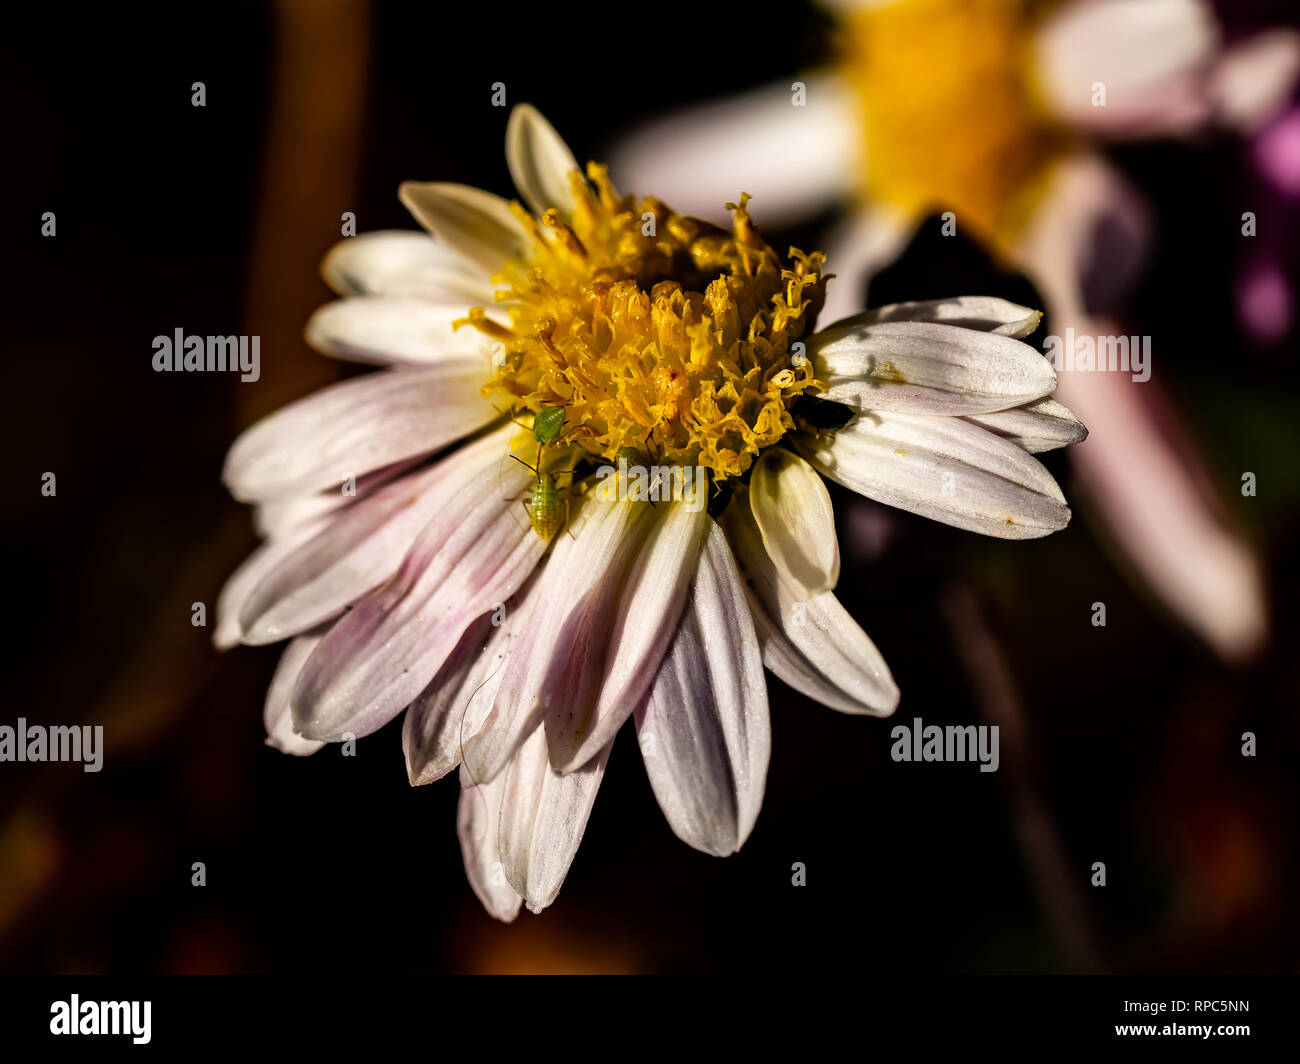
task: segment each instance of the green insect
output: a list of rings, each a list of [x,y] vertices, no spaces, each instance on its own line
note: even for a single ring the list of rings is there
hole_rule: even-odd
[[[513,457],[537,476],[537,484],[525,506],[533,531],[544,540],[549,541],[562,529],[568,518],[568,495],[561,493],[552,474],[540,472],[542,450],[557,439],[563,430],[566,414],[564,407],[545,407],[534,416],[532,432],[539,445],[538,465],[530,465],[517,457]]]

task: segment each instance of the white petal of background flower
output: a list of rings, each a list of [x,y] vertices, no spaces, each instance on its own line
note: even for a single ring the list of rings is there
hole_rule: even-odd
[[[1211,115],[1208,102],[1197,88],[1197,77],[1219,47],[1219,33],[1211,5],[1203,0],[1074,0],[1050,14],[1035,38],[1035,69],[1040,90],[1057,117],[1082,129],[1108,136],[1132,136],[1184,132],[1202,123]],[[1105,106],[1096,106],[1092,100],[1097,82],[1105,87]]]
[[[833,276],[828,279],[825,302],[818,321],[834,324],[856,313],[867,303],[867,293],[871,278],[881,269],[896,259],[913,237],[917,221],[905,212],[883,205],[873,205],[868,208],[851,212],[832,226],[824,240],[828,264]]]
[[[780,226],[847,196],[860,176],[859,151],[854,133],[852,96],[833,75],[804,75],[724,101],[686,109],[642,127],[608,155],[613,180],[650,190],[681,213],[720,223],[727,221],[726,202],[735,202],[742,190],[751,194],[766,226]],[[797,80],[806,84],[805,106],[794,107],[792,84]]]

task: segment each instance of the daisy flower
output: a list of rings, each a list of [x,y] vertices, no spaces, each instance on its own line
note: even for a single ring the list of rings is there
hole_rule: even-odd
[[[767,222],[807,218],[839,199],[860,205],[827,241],[840,281],[826,307],[832,317],[857,310],[871,274],[894,258],[929,212],[951,211],[956,224],[1029,278],[1042,294],[1055,333],[1094,337],[1127,333],[1113,320],[1112,309],[1140,269],[1152,228],[1144,204],[1096,148],[1106,142],[1192,134],[1208,128],[1255,129],[1281,108],[1300,68],[1300,36],[1286,29],[1253,33],[1230,45],[1208,0],[838,0],[840,60],[838,69],[671,116],[633,135],[612,157],[613,172],[635,172],[684,209],[710,216],[717,191],[743,179],[765,206]],[[1139,383],[1120,373],[1062,372],[1060,396],[1097,432],[1074,456],[1081,478],[1121,548],[1173,612],[1229,659],[1250,656],[1268,630],[1262,580],[1254,556],[1202,489],[1209,480],[1171,421],[1156,377]],[[1229,212],[1220,223],[1234,229],[1241,220]]]
[[[1086,430],[1050,396],[1057,382],[1048,361],[1022,341],[1041,315],[998,299],[968,297],[895,305],[813,331],[829,279],[820,253],[779,255],[760,238],[741,195],[726,229],[677,214],[660,200],[619,194],[599,164],[581,171],[566,144],[533,107],[518,106],[508,120],[505,158],[525,206],[464,185],[404,183],[399,197],[430,233],[378,232],[346,239],[327,255],[322,273],[341,297],[312,316],[306,336],[322,352],[383,367],[306,397],[247,429],[231,447],[223,476],[233,495],[254,505],[265,542],[230,579],[219,600],[218,646],[289,640],[265,701],[269,744],[296,755],[374,732],[405,710],[403,743],[410,782],[423,785],[458,769],[462,790],[458,828],[469,881],[489,912],[504,920],[551,904],[575,856],[617,731],[633,717],[649,778],[672,831],[697,850],[727,856],[745,843],[759,812],[771,747],[764,666],[796,689],[840,712],[888,716],[900,695],[882,655],[833,594],[840,561],[826,476],[868,497],[972,531],[1013,540],[1063,529],[1071,516],[1059,486],[1032,453],[1078,441]]]

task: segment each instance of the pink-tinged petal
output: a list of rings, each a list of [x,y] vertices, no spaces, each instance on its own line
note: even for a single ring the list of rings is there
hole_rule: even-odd
[[[306,665],[292,698],[295,722],[300,735],[334,741],[347,731],[359,737],[373,732],[412,702],[430,683],[472,622],[519,589],[547,546],[523,519],[518,501],[530,482],[531,473],[506,458],[514,427],[509,425],[454,454],[452,472],[446,483],[447,503],[420,532],[395,577],[356,602],[351,610],[335,624]]]
[[[479,393],[485,374],[479,362],[459,360],[425,368],[377,372],[337,383],[293,403],[251,426],[240,435],[228,453],[222,479],[239,500],[260,502],[282,496],[305,494],[339,486],[343,481],[419,455],[430,454],[499,418],[499,413]]]
[[[507,880],[499,851],[498,829],[505,792],[505,777],[490,783],[476,786],[463,780],[457,815],[457,830],[467,877],[474,892],[489,914],[499,920],[509,923],[516,919],[523,902]]]
[[[1218,518],[1201,463],[1177,426],[1172,410],[1159,397],[1158,378],[1136,383],[1129,375],[1105,372],[1062,372],[1057,396],[1092,429],[1088,441],[1071,451],[1083,488],[1091,495],[1118,548],[1168,607],[1227,659],[1245,659],[1255,654],[1268,636],[1267,608],[1259,564],[1246,542]],[[1090,280],[1100,272],[1114,272],[1117,261],[1096,244],[1092,235],[1115,219],[1114,185],[1108,168],[1094,160],[1079,160],[1069,166],[1040,209],[1018,252],[1024,269],[1045,297],[1055,329],[1073,329],[1075,337],[1123,334],[1119,325],[1089,316],[1084,307],[1099,305]]]
[[[1027,403],[1052,393],[1057,381],[1049,361],[1037,350],[1020,341],[1000,334],[927,321],[890,321],[839,326],[814,335],[808,342],[808,354],[825,389],[819,396],[857,409],[952,416],[985,413]]]
[[[1064,405],[1048,397],[1008,410],[968,417],[967,420],[1009,440],[1032,454],[1039,453],[1082,442],[1088,435],[1088,429]]]
[[[1208,480],[1195,448],[1184,437],[1154,378],[1141,384],[1120,373],[1063,372],[1060,393],[1075,411],[1090,421],[1090,440],[1072,451],[1081,488],[1093,498],[1116,545],[1169,608],[1228,660],[1246,660],[1255,654],[1267,638],[1268,620],[1264,582],[1257,559],[1244,541],[1222,521],[1203,486]],[[1076,335],[1090,328],[1107,335],[1117,327],[1098,322],[1076,321]]]
[[[825,302],[817,321],[825,323],[836,323],[860,312],[866,305],[870,282],[879,270],[896,259],[913,235],[917,221],[908,213],[881,204],[858,211],[833,226],[824,241],[828,267],[833,276],[827,281]]]
[[[254,550],[226,581],[217,599],[217,621],[213,636],[214,646],[219,650],[226,650],[240,643],[243,633],[240,621],[240,615],[246,601],[263,579],[305,542],[318,533],[326,524],[325,519],[317,519],[296,526],[282,537],[267,541]]]
[[[534,214],[540,217],[550,208],[556,208],[562,217],[568,219],[576,204],[568,176],[580,168],[570,149],[551,124],[533,105],[525,103],[514,107],[507,124],[506,141],[506,159],[515,186]]]
[[[589,648],[577,646],[590,614],[605,615],[639,542],[643,540],[652,507],[623,500],[606,503],[587,493],[569,530],[556,537],[552,553],[526,598],[517,620],[519,636],[513,643],[491,711],[481,729],[465,744],[464,763],[472,779],[487,781],[495,778],[505,767],[521,744],[533,733],[554,704],[574,702],[589,704],[604,672],[603,663],[588,660]],[[564,687],[558,678],[567,669],[575,673]]]
[[[655,678],[651,693],[636,715],[638,737],[647,773],[657,800],[675,834],[692,847],[720,857],[737,852],[749,836],[761,807],[771,746],[767,693],[762,660],[743,583],[722,529],[711,521],[693,582],[690,601],[676,635]]]
[[[303,525],[347,507],[365,498],[382,485],[408,472],[425,460],[421,457],[389,465],[353,480],[349,478],[327,491],[295,496],[283,496],[258,505],[254,514],[254,524],[259,535],[268,538],[280,538]]]
[[[1211,7],[1202,0],[1075,0],[1053,11],[1036,34],[1034,58],[1037,84],[1046,104],[1060,120],[1095,134],[1122,137],[1188,132],[1209,120],[1212,111],[1198,80],[1218,49],[1219,35]],[[1093,104],[1098,83],[1105,88],[1105,105]]]
[[[269,644],[300,633],[340,613],[346,606],[395,574],[419,531],[447,501],[448,483],[454,479],[455,456],[389,484],[332,516],[319,533],[302,544],[266,575],[247,598],[239,615],[245,644]]]
[[[465,303],[437,303],[413,297],[370,296],[338,300],[320,307],[310,318],[304,334],[308,344],[325,354],[355,362],[385,365],[419,365],[455,362],[478,363],[483,380],[490,374],[494,342],[476,328],[464,325],[457,329],[453,324],[466,318],[469,310]],[[489,315],[505,325],[509,320],[499,310]]]
[[[1249,332],[1258,342],[1269,344],[1281,342],[1291,330],[1294,319],[1294,304],[1291,288],[1281,263],[1266,254],[1247,266],[1236,282],[1238,315]]]
[[[550,766],[544,732],[537,728],[517,752],[500,780],[503,792],[499,829],[500,856],[508,882],[523,899],[529,910],[537,914],[551,904],[557,896],[579,846],[608,760],[609,745],[580,769],[561,775]]]
[[[420,183],[407,181],[399,187],[399,198],[420,224],[449,245],[462,256],[476,264],[490,277],[498,273],[509,259],[528,259],[534,243],[521,223],[511,212],[507,201],[498,196],[469,186],[447,183]]]
[[[1300,106],[1294,108],[1278,121],[1261,133],[1255,141],[1253,151],[1255,163],[1263,177],[1279,192],[1291,199],[1300,199]]]
[[[421,785],[439,779],[461,763],[465,745],[477,734],[493,704],[510,647],[515,638],[529,588],[536,582],[535,573],[527,587],[470,625],[460,642],[423,693],[409,706],[404,717],[403,746],[410,784]],[[471,783],[479,782],[467,773]]]
[[[1010,441],[960,418],[867,411],[836,433],[796,434],[793,443],[821,474],[869,498],[962,529],[1004,539],[1038,538],[1066,528],[1071,514],[1058,485],[1043,465]]]
[[[852,95],[847,87],[828,75],[798,75],[805,87],[804,106],[795,106],[794,78],[727,101],[689,108],[640,128],[606,155],[615,183],[657,195],[681,213],[720,223],[728,219],[723,204],[736,200],[741,190],[752,193],[756,215],[769,227],[812,215],[829,204],[848,197],[861,173]]]
[[[1300,33],[1290,29],[1279,29],[1254,35],[1238,42],[1227,49],[1215,66],[1208,91],[1220,122],[1244,133],[1252,132],[1277,115],[1292,96],[1300,71]]]
[[[323,747],[325,743],[300,737],[293,729],[290,707],[290,696],[302,667],[324,634],[323,630],[300,636],[289,643],[282,654],[266,696],[263,718],[267,735],[266,744],[286,754],[301,756],[313,754]]]
[[[733,498],[721,520],[740,567],[749,582],[751,615],[766,667],[789,685],[829,707],[845,713],[889,716],[896,709],[900,693],[884,660],[874,644],[830,591],[809,597],[800,588],[784,579],[766,552],[748,504],[743,498]]]
[[[1018,262],[1042,295],[1052,327],[1059,335],[1065,328],[1059,317],[1077,313],[1073,304],[1082,301],[1091,307],[1102,308],[1124,304],[1148,258],[1153,229],[1148,208],[1134,188],[1106,160],[1094,154],[1078,153],[1063,160],[1055,169],[1040,205],[1013,250]]]
[[[693,513],[683,501],[653,506],[645,536],[627,555],[627,564],[612,594],[597,596],[567,619],[559,643],[565,650],[560,670],[551,675],[543,701],[550,704],[544,722],[552,765],[562,773],[578,769],[607,746],[649,688],[678,627],[709,519],[703,508]]]
[[[340,297],[381,296],[421,298],[439,302],[453,302],[468,306],[491,306],[494,298],[489,276],[482,268],[459,255],[447,245],[422,232],[398,230],[386,230],[364,233],[339,241],[325,257],[321,269],[324,280]]]

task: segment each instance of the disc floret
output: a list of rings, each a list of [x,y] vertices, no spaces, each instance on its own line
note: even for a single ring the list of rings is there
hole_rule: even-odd
[[[610,460],[629,447],[656,463],[705,466],[715,482],[744,474],[755,457],[795,426],[788,408],[799,395],[817,387],[810,362],[793,345],[810,331],[824,299],[823,255],[791,248],[786,262],[759,236],[746,209],[748,195],[728,207],[733,217],[730,231],[677,214],[657,199],[618,195],[602,166],[590,164],[587,181],[575,170],[570,179],[576,205],[567,219],[553,208],[539,222],[516,204],[515,213],[535,241],[535,254],[527,261],[510,261],[494,279],[510,307],[511,327],[495,326],[480,312],[470,320],[502,341],[504,350],[483,394],[520,412],[564,408],[567,439],[594,458]]]

